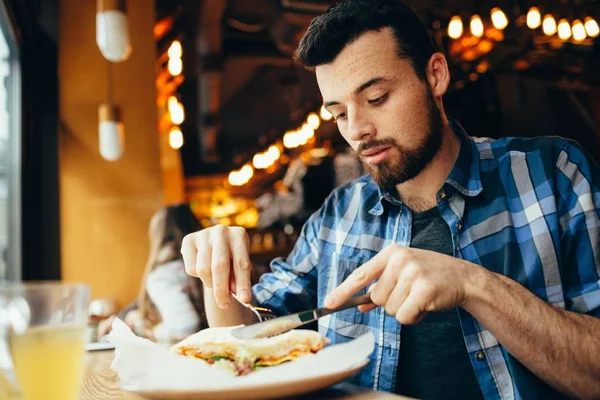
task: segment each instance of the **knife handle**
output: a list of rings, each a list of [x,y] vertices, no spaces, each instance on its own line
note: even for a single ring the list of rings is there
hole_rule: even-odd
[[[370,292],[362,295],[350,298],[338,307],[332,310],[333,312],[361,305],[372,303]]]

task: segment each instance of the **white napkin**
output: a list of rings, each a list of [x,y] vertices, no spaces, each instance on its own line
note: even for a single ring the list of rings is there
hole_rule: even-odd
[[[279,383],[321,376],[344,371],[363,364],[374,349],[374,336],[368,333],[346,343],[327,346],[316,354],[307,355],[294,361],[271,367],[261,369],[244,376],[234,376],[228,372],[214,367],[196,359],[171,353],[168,348],[135,335],[126,324],[117,318],[113,323],[111,332],[108,336],[109,342],[115,345],[115,357],[110,367],[117,373],[122,388],[133,391],[174,390],[208,390],[229,389],[240,386],[253,386],[260,383]]]

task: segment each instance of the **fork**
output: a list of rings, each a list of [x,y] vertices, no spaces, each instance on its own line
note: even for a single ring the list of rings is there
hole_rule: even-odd
[[[259,322],[270,320],[275,318],[276,316],[271,310],[266,308],[255,306],[247,302],[242,301],[232,290],[231,293],[232,297],[237,300],[240,304],[249,309],[258,317]]]

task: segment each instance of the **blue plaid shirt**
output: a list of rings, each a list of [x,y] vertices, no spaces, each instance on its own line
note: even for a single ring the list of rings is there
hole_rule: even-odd
[[[464,259],[515,280],[549,304],[572,311],[600,317],[600,251],[599,240],[600,170],[577,143],[561,138],[533,138],[475,139],[468,136],[457,122],[450,121],[454,131],[461,139],[461,149],[454,167],[437,195],[437,205],[451,232],[455,257]],[[411,211],[393,195],[382,190],[367,175],[353,182],[335,189],[320,209],[309,218],[294,249],[288,257],[275,259],[271,264],[272,272],[265,274],[253,288],[254,300],[280,314],[290,313],[322,306],[325,295],[338,285],[355,269],[391,243],[409,246],[411,238]],[[556,392],[530,372],[505,349],[488,330],[463,309],[458,310],[467,350],[485,399],[526,399],[558,396]],[[394,391],[399,354],[401,324],[379,307],[367,313],[361,313],[355,307],[318,320],[319,331],[334,343],[346,342],[368,332],[374,334],[376,345],[369,364],[353,380],[353,384],[384,391]]]

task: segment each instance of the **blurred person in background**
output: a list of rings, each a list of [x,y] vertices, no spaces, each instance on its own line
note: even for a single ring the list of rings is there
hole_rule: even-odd
[[[149,230],[150,250],[139,294],[136,300],[117,315],[139,335],[158,341],[173,342],[184,338],[207,326],[204,311],[201,282],[186,274],[180,251],[183,239],[187,234],[200,230],[200,224],[187,204],[169,205],[155,213],[150,222]],[[114,315],[100,322],[97,335],[99,338],[108,333],[116,316]]]

